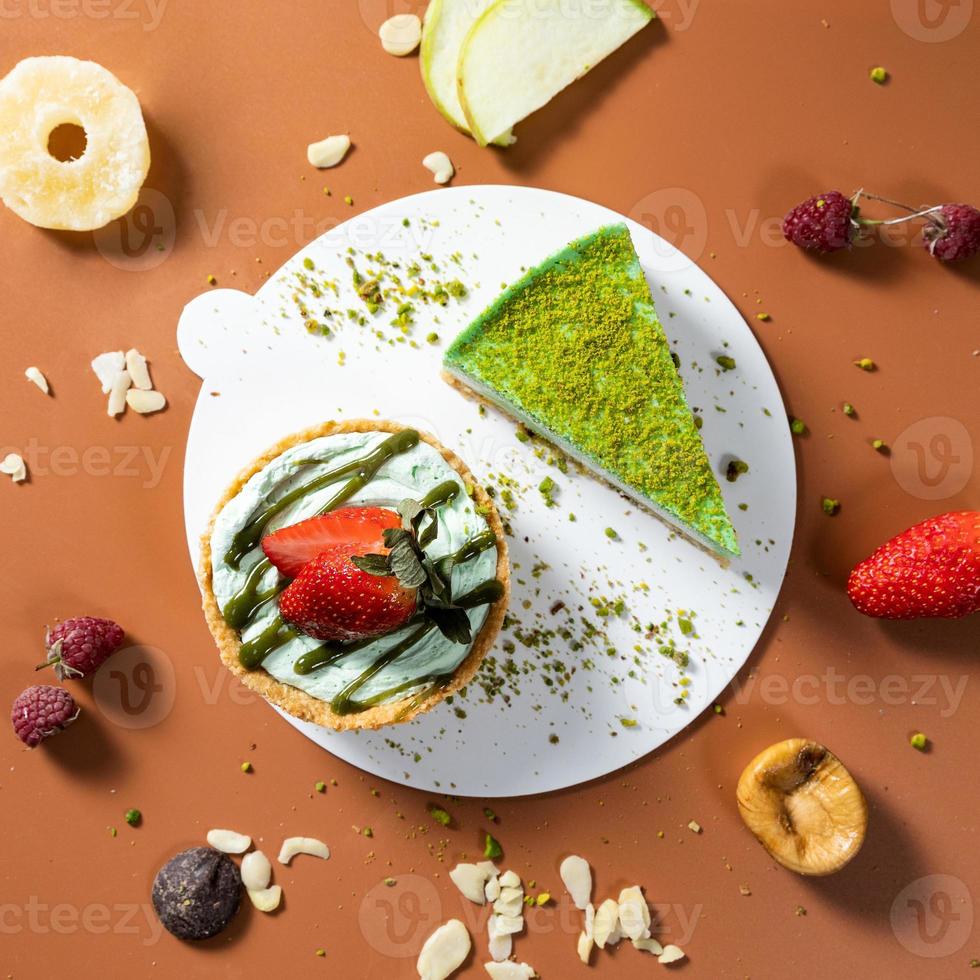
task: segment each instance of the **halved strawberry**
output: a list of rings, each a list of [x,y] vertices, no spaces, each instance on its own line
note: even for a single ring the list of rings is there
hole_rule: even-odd
[[[405,588],[396,577],[372,575],[359,569],[350,559],[365,554],[364,545],[332,544],[307,562],[278,600],[281,617],[308,635],[320,640],[346,642],[383,635],[394,631],[409,621],[417,610],[417,590]],[[382,545],[373,547],[377,553],[386,553],[388,549]]]
[[[381,551],[383,547],[383,530],[402,526],[398,513],[385,508],[352,506],[339,509],[322,516],[314,517],[284,528],[264,537],[261,542],[264,553],[275,567],[287,578],[296,578],[306,564],[326,549],[338,545],[354,545],[356,554]]]

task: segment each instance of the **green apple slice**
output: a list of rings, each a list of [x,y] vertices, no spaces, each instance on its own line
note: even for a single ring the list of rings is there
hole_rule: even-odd
[[[457,67],[460,49],[471,27],[495,0],[431,0],[424,16],[420,56],[420,68],[424,84],[431,100],[440,113],[453,125],[464,132],[470,133],[457,93]]]
[[[538,109],[633,36],[656,15],[640,0],[496,0],[475,22],[463,42],[457,67],[457,93],[464,117],[474,138],[482,145],[496,141],[521,120]]]

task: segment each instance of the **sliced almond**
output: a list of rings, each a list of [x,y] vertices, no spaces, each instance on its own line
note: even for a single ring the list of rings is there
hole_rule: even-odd
[[[662,964],[669,964],[683,959],[686,955],[682,949],[673,944],[669,944],[663,948],[663,952],[658,957],[658,962]]]
[[[594,938],[583,931],[578,937],[577,948],[577,952],[581,962],[588,966],[591,954],[594,947]]]
[[[650,916],[649,908],[640,888],[635,886],[621,890],[619,898],[619,921],[622,932],[632,941],[649,936]]]
[[[614,945],[622,938],[619,926],[619,905],[614,899],[607,899],[596,909],[594,925],[594,937],[596,945],[601,949],[608,945]]]
[[[486,900],[485,887],[488,875],[477,864],[460,863],[449,872],[449,877],[463,895],[472,902],[479,905],[485,904]]]
[[[485,896],[487,901],[492,903],[499,897],[501,890],[499,877],[495,875],[487,881],[485,888]]]
[[[321,840],[309,837],[291,837],[284,840],[277,859],[280,863],[288,865],[293,857],[299,854],[305,854],[327,859],[331,856],[328,846]]]
[[[317,142],[309,144],[307,148],[307,158],[310,164],[321,169],[337,166],[345,157],[351,146],[351,138],[345,134],[329,136]]]
[[[417,960],[417,971],[421,980],[445,980],[450,976],[462,965],[469,953],[471,946],[471,940],[464,924],[456,919],[451,919],[436,929],[425,942]]]
[[[501,887],[510,887],[512,888],[521,886],[521,878],[512,870],[507,870],[499,877]]]
[[[509,958],[513,950],[513,933],[499,932],[497,923],[499,916],[491,915],[487,922],[488,936],[488,950],[491,957],[495,962],[502,962]]]
[[[125,369],[125,354],[121,351],[105,352],[99,355],[91,361],[91,367],[101,383],[103,393],[107,394],[111,391],[113,381],[118,373]]]
[[[129,373],[133,384],[137,389],[149,390],[153,387],[147,366],[147,360],[139,351],[134,348],[126,352],[125,359],[126,369]]]
[[[250,837],[227,829],[212,829],[207,834],[206,840],[210,846],[226,854],[242,854],[251,847],[252,841]]]
[[[495,923],[495,928],[499,935],[511,935],[520,933],[524,927],[524,920],[522,915],[494,915]]]
[[[162,410],[166,405],[166,399],[160,391],[136,389],[131,388],[126,393],[126,404],[139,414],[150,414]]]
[[[585,909],[584,926],[584,931],[589,938],[594,938],[594,927],[596,910],[594,905],[590,902]]]
[[[402,57],[410,54],[420,45],[422,33],[422,26],[420,18],[414,14],[398,14],[385,21],[379,29],[379,37],[383,48],[386,52],[395,56]]]
[[[454,167],[450,159],[446,153],[441,151],[435,151],[424,157],[422,163],[424,167],[433,173],[436,184],[444,184],[451,180],[455,173]]]
[[[255,851],[245,854],[241,864],[241,876],[243,885],[250,891],[261,891],[268,888],[271,878],[272,869],[269,859],[262,851]]]
[[[26,465],[21,455],[16,453],[10,453],[4,457],[0,464],[0,472],[10,476],[13,482],[18,483],[25,481],[27,476],[27,470]]]
[[[526,963],[501,962],[484,963],[485,970],[493,980],[528,980],[537,976],[535,970]]]
[[[499,896],[494,903],[493,907],[496,914],[501,915],[518,916],[522,914],[524,893],[522,888],[506,887],[502,887]]]
[[[25,371],[25,377],[39,388],[45,394],[49,394],[50,390],[47,380],[43,373],[35,366],[30,366]]]
[[[275,885],[259,890],[248,890],[248,895],[253,905],[260,911],[268,913],[274,911],[279,905],[281,901],[282,891],[280,885]]]
[[[131,380],[127,371],[123,369],[117,372],[111,382],[107,410],[109,417],[116,417],[125,411],[127,399],[127,393],[131,385]]]
[[[662,945],[655,939],[648,937],[644,937],[632,941],[633,946],[638,950],[648,952],[659,957],[664,951]]]
[[[559,870],[561,878],[568,892],[577,908],[584,910],[590,902],[593,882],[591,869],[587,861],[576,855],[570,855],[563,860]]]

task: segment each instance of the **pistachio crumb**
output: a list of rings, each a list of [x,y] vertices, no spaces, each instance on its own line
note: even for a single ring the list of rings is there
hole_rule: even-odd
[[[124,819],[129,825],[134,827],[139,825],[142,821],[142,815],[139,809],[132,808],[126,811]]]
[[[252,764],[248,761],[246,761],[241,763],[241,771],[244,773],[249,773],[253,771]]]
[[[827,497],[823,497],[821,502],[821,506],[825,514],[829,516],[834,516],[839,513],[841,505],[839,500]]]
[[[911,746],[919,751],[923,751],[927,747],[928,741],[927,737],[921,732],[916,732],[911,736],[910,741]]]
[[[854,361],[854,365],[863,371],[870,372],[876,370],[876,363],[870,358],[865,357]]]
[[[319,781],[315,783],[315,791],[318,793],[325,793],[326,789],[326,785],[323,781]]]
[[[889,78],[889,73],[883,66],[876,66],[871,69],[869,74],[872,81],[880,85],[885,84]]]

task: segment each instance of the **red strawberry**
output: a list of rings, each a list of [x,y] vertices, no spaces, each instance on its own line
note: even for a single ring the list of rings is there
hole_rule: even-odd
[[[393,511],[378,507],[345,507],[318,517],[314,517],[281,529],[263,538],[261,544],[264,552],[273,565],[287,578],[295,578],[309,561],[331,546],[349,544],[361,546],[360,554],[380,550],[382,546],[382,532],[387,528],[401,527],[399,515]]]
[[[323,550],[305,565],[294,580],[282,593],[279,600],[279,609],[282,617],[308,635],[321,640],[346,642],[387,634],[404,625],[415,613],[418,605],[417,590],[404,588],[394,576],[376,576],[363,571],[354,565],[350,558],[365,554],[365,546],[353,544],[335,544]],[[384,554],[388,549],[382,546],[373,546],[375,553]]]
[[[70,693],[63,688],[44,685],[35,685],[22,692],[12,704],[11,719],[15,733],[28,747],[33,748],[45,739],[62,731],[75,721],[80,712]]]
[[[848,583],[848,593],[855,607],[865,615],[893,619],[912,619],[922,617],[941,617],[958,618],[980,610],[980,511],[964,511],[944,514],[915,525],[884,544],[852,571]]]
[[[121,646],[124,638],[124,630],[113,621],[99,617],[84,616],[71,618],[55,625],[46,632],[45,643],[48,655],[46,663],[39,665],[36,670],[52,665],[59,680],[83,677],[95,672],[102,663]]]

